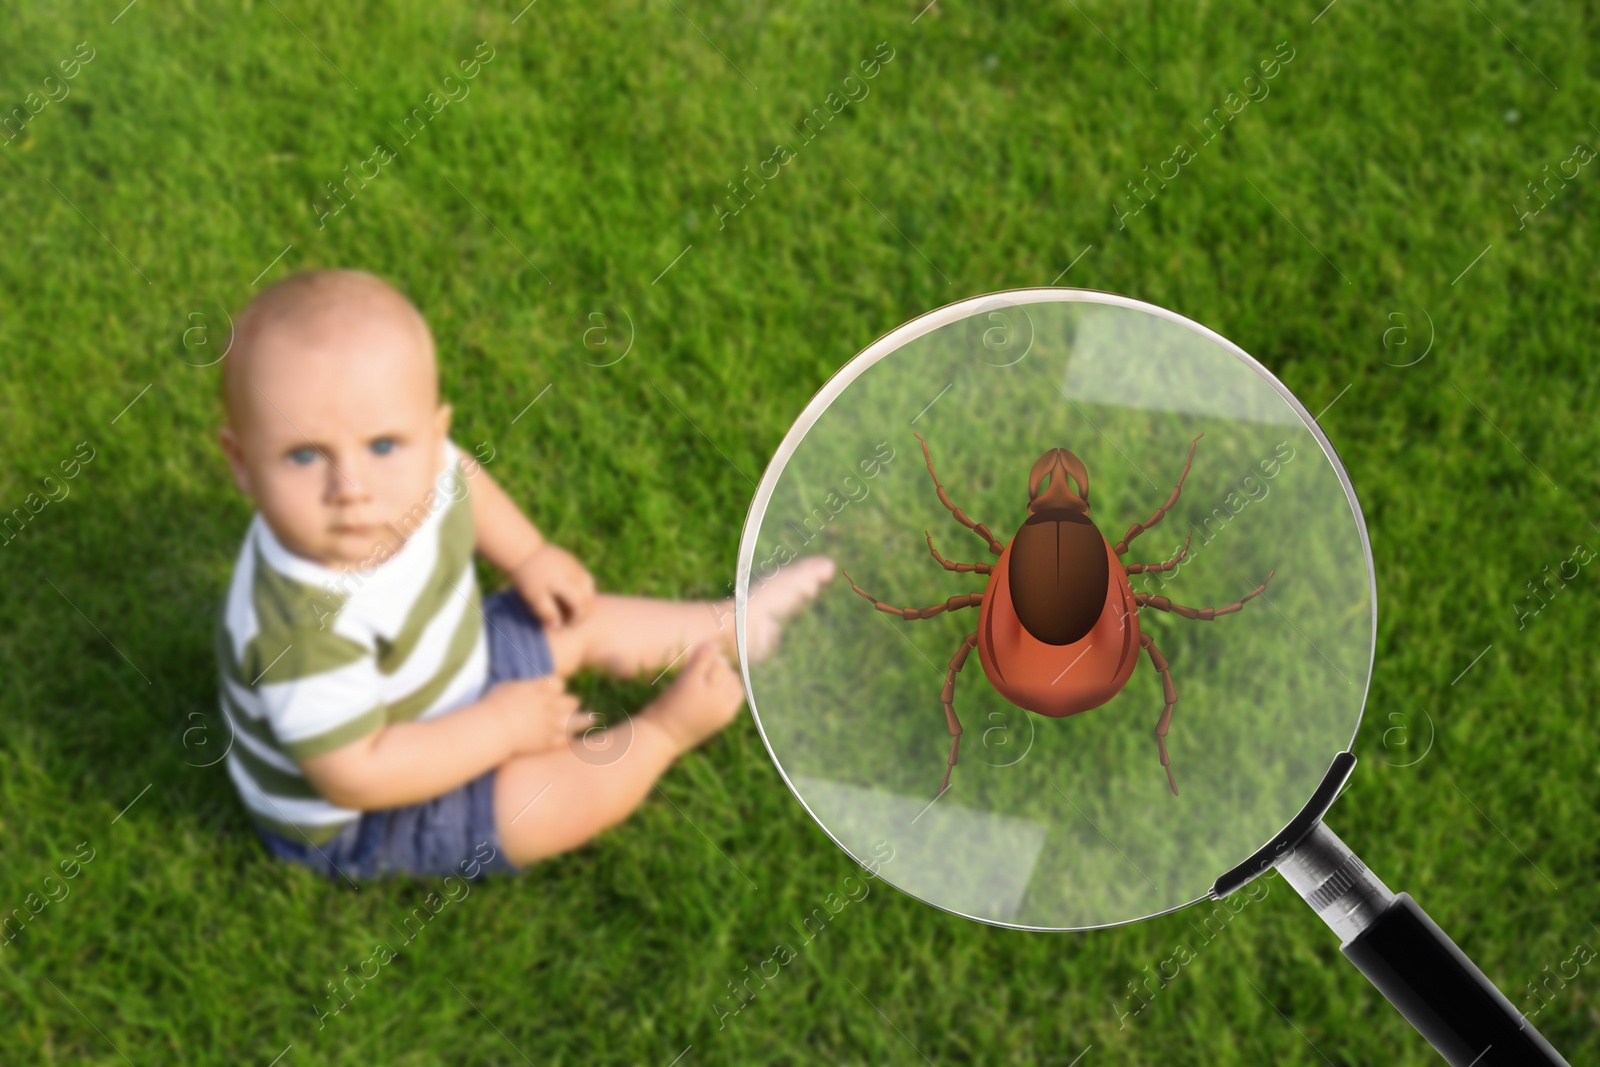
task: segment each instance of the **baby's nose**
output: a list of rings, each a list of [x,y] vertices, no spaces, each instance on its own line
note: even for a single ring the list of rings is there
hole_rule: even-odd
[[[333,501],[342,503],[366,500],[370,495],[367,487],[367,480],[361,471],[346,464],[337,466],[330,461],[328,494]]]

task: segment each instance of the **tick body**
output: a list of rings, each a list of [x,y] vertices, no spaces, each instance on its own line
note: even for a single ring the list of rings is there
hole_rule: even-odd
[[[1048,717],[1060,718],[1098,707],[1119,693],[1133,672],[1141,647],[1133,593],[1122,565],[1096,530],[1096,546],[1103,563],[1097,569],[1102,576],[1097,599],[1088,603],[1094,611],[1088,631],[1062,644],[1049,644],[1025,627],[1018,611],[1016,592],[1029,591],[1021,595],[1055,592],[1051,584],[1029,573],[1030,567],[1014,567],[1016,539],[1007,546],[994,566],[979,614],[977,650],[984,673],[995,688],[1013,704]]]
[[[1172,559],[1159,564],[1126,564],[1121,560],[1133,539],[1159,522],[1178,499],[1201,435],[1195,438],[1172,494],[1145,522],[1134,524],[1116,545],[1103,536],[1089,515],[1089,475],[1082,461],[1063,447],[1044,452],[1030,470],[1028,516],[1008,543],[1002,545],[984,524],[973,522],[951,500],[935,473],[926,440],[917,435],[939,499],[957,521],[981,538],[997,559],[994,563],[954,563],[942,557],[926,534],[931,557],[948,571],[987,576],[983,592],[956,596],[929,608],[899,608],[877,600],[850,580],[851,588],[880,610],[909,621],[978,606],[978,626],[951,658],[941,698],[953,742],[940,791],[946,789],[958,756],[962,729],[954,707],[955,681],[975,647],[985,676],[1000,694],[1018,707],[1057,719],[1102,706],[1123,690],[1144,652],[1162,681],[1164,704],[1154,730],[1158,756],[1174,796],[1178,791],[1166,744],[1177,696],[1167,661],[1139,624],[1139,609],[1148,607],[1204,622],[1233,612],[1264,591],[1273,574],[1237,602],[1221,608],[1190,608],[1132,589],[1128,575],[1172,570],[1186,556],[1189,539]]]

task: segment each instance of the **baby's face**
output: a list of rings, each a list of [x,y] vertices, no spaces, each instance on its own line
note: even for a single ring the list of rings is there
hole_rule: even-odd
[[[378,316],[321,328],[311,337],[281,330],[264,335],[251,350],[247,367],[237,368],[242,381],[220,439],[241,490],[252,497],[278,539],[294,553],[336,570],[376,564],[398,550],[415,527],[441,466],[442,444],[449,430],[450,408],[437,402],[436,372],[429,349],[408,323]]]

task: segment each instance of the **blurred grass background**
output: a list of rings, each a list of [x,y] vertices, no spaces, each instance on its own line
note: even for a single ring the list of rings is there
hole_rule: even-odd
[[[1381,600],[1378,656],[1354,784],[1328,820],[1394,888],[1408,889],[1575,1064],[1600,1053],[1600,999],[1592,966],[1537,1000],[1529,990],[1598,944],[1594,562],[1529,618],[1528,583],[1598,543],[1593,170],[1573,146],[1600,142],[1591,5],[1419,4],[729,4],[173,4],[112,2],[0,7],[0,115],[25,107],[26,128],[0,139],[0,513],[25,508],[0,550],[0,913],[28,919],[0,953],[0,1061],[11,1063],[1009,1063],[1431,1064],[1434,1054],[1341,958],[1333,937],[1279,879],[1208,939],[1188,912],[1094,934],[1030,935],[973,925],[878,886],[802,949],[794,927],[859,871],[810,823],[776,774],[748,717],[670,772],[638,815],[588,848],[449,904],[407,945],[394,929],[437,885],[328,886],[267,860],[214,760],[222,748],[209,627],[249,512],[215,447],[217,368],[188,366],[178,339],[191,310],[240,307],[269,280],[308,266],[361,266],[401,284],[433,324],[460,443],[493,449],[492,469],[552,539],[576,550],[606,588],[684,597],[726,593],[753,481],[794,416],[835,368],[901,321],[968,294],[1055,282],[1145,298],[1218,330],[1268,365],[1315,412],[1349,468],[1370,524]],[[482,41],[494,57],[408,146],[393,130]],[[320,230],[312,204],[382,139],[399,157]],[[894,56],[809,144],[793,129],[883,41]],[[1266,59],[1294,56],[1210,144],[1195,129]],[[739,214],[720,218],[729,190],[785,142],[796,154]],[[326,984],[360,968],[382,940],[400,953],[337,1015]],[[1129,187],[1183,143],[1195,156],[1136,216]],[[798,954],[734,1016],[732,990],[784,941]],[[1139,1013],[1132,989],[1182,945],[1195,956]],[[649,688],[585,681],[596,707],[635,707]],[[94,455],[70,482],[42,483],[83,441]],[[93,53],[65,87],[58,62]]]

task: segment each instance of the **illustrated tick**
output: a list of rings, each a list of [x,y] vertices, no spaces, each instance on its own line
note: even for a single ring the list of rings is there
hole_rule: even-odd
[[[1061,718],[1101,706],[1123,690],[1144,649],[1163,684],[1164,705],[1154,731],[1159,758],[1174,796],[1178,794],[1166,742],[1177,697],[1168,663],[1150,635],[1140,631],[1139,610],[1148,607],[1204,622],[1236,612],[1265,589],[1276,570],[1243,599],[1221,608],[1194,608],[1174,604],[1166,597],[1132,591],[1128,575],[1171,571],[1187,554],[1189,539],[1172,559],[1160,564],[1123,564],[1121,558],[1135,538],[1158,523],[1178,499],[1202,433],[1192,441],[1183,469],[1168,500],[1145,522],[1135,523],[1115,546],[1104,537],[1089,516],[1089,476],[1083,461],[1065,448],[1050,448],[1035,461],[1028,476],[1029,516],[1005,546],[983,524],[974,522],[955,506],[935,473],[927,442],[917,435],[940,501],[962,525],[981,537],[998,560],[994,564],[950,562],[941,556],[925,530],[931,556],[947,571],[988,576],[984,592],[953,596],[940,606],[901,609],[877,600],[844,575],[853,590],[882,611],[910,622],[969,607],[980,607],[978,626],[950,659],[941,698],[953,742],[939,793],[945,790],[957,761],[962,729],[953,704],[955,680],[975,647],[985,674],[995,689],[1013,704],[1048,717]]]

